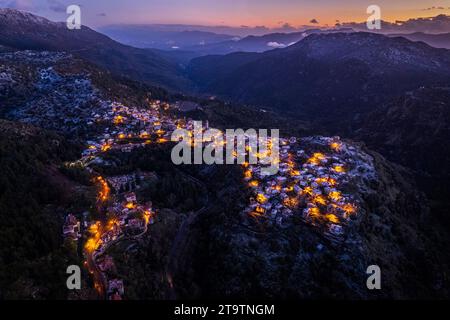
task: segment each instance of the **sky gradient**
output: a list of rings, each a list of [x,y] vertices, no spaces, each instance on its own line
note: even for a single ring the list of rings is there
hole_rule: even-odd
[[[273,28],[287,24],[297,27],[303,25],[314,25],[310,22],[315,18],[320,26],[328,25],[333,26],[337,20],[342,22],[363,21],[367,20],[366,8],[372,4],[378,4],[382,10],[382,19],[390,21],[403,20],[410,18],[435,16],[439,14],[450,14],[450,0],[303,0],[156,0],[26,0],[0,0],[0,7],[10,7],[28,11],[44,16],[52,20],[64,21],[66,17],[65,8],[71,4],[79,4],[82,8],[83,24],[93,27],[98,27],[110,24],[141,24],[168,23],[239,26],[265,26]]]

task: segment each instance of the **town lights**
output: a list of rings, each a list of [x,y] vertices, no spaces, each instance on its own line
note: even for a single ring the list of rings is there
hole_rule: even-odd
[[[303,189],[303,193],[307,195],[311,195],[313,194],[313,190],[312,187],[308,186],[307,187]]]
[[[130,209],[135,209],[136,208],[135,204],[134,204],[130,202],[126,204],[125,207],[126,208],[132,210]]]
[[[344,167],[339,165],[337,165],[333,167],[333,170],[338,173],[344,173],[345,171]]]
[[[98,230],[99,232],[99,222],[98,222],[94,224],[92,224],[89,228],[89,232],[94,235],[97,234]]]
[[[262,217],[265,213],[266,212],[264,208],[260,206],[257,206],[254,211],[251,212],[250,215],[251,216],[254,218]]]
[[[341,193],[337,191],[333,191],[329,193],[329,198],[335,201],[340,201],[342,198]]]
[[[356,212],[356,207],[354,205],[350,204],[345,204],[342,209],[348,214],[352,214]]]
[[[265,213],[265,209],[259,206],[257,208],[256,206],[255,212],[259,214],[263,214]]]
[[[326,219],[332,223],[336,223],[335,224],[339,223],[339,219],[336,215],[332,214],[328,214],[324,217],[326,217]]]
[[[315,197],[314,195],[313,202],[314,202],[321,205],[326,205],[327,203],[327,202],[324,196],[320,195],[316,195]]]
[[[102,152],[105,152],[111,149],[113,147],[109,144],[104,144],[101,149]]]
[[[147,132],[143,132],[140,134],[140,138],[145,139],[149,137],[149,134]]]
[[[259,186],[259,182],[255,180],[254,180],[250,182],[249,185],[251,187],[258,187]]]
[[[324,160],[326,158],[324,154],[320,153],[315,153],[314,152],[313,157],[319,160]]]
[[[294,177],[295,176],[299,176],[300,175],[300,171],[298,170],[291,170],[290,175]]]
[[[106,181],[100,176],[98,177],[97,178],[98,183],[99,182],[101,186],[101,190],[99,191],[98,198],[99,200],[104,202],[105,201],[108,199],[110,193],[110,189]]]
[[[333,142],[330,144],[330,148],[335,151],[338,152],[341,150],[342,146],[342,144],[337,142]]]
[[[85,250],[90,253],[91,253],[97,249],[99,245],[99,241],[93,238],[89,238],[85,245]]]
[[[272,190],[281,191],[282,187],[280,185],[276,185],[272,187],[274,189]]]
[[[146,225],[149,224],[152,213],[151,215],[151,211],[147,210],[146,210],[143,215],[143,219],[144,219]]]
[[[296,198],[286,198],[283,202],[283,204],[287,207],[291,208],[292,209],[296,208],[299,204],[299,200]]]
[[[331,186],[335,186],[336,184],[336,180],[332,178],[328,178],[322,177],[321,178],[317,178],[315,181],[316,183],[320,185],[327,184]]]
[[[113,230],[115,225],[117,225],[117,220],[113,219],[109,220],[107,225],[107,229],[112,230]]]
[[[119,115],[115,117],[113,121],[114,124],[116,125],[123,124],[124,122],[124,118],[121,116]]]
[[[263,204],[267,202],[268,199],[262,194],[258,194],[256,199],[257,199],[258,202]]]
[[[325,160],[326,158],[324,154],[320,153],[314,153],[312,157],[308,160],[308,164],[309,163],[313,165],[319,165],[321,161]]]
[[[315,207],[313,207],[308,209],[308,215],[314,218],[316,218],[320,216],[320,212],[319,208]]]

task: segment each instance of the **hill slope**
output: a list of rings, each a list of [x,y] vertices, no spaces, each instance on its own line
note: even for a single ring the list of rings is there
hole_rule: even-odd
[[[422,188],[433,202],[442,223],[449,226],[450,222],[448,214],[450,192],[448,190],[448,186],[450,167],[450,152],[446,146],[450,138],[450,88],[423,88],[408,93],[380,107],[369,113],[362,123],[360,129],[355,132],[355,138],[365,141],[370,148],[377,150],[391,160],[413,169]]]
[[[2,224],[0,231],[0,299],[61,299],[67,296],[68,292],[64,285],[66,276],[64,272],[68,265],[77,263],[76,258],[63,245],[63,240],[61,236],[63,217],[60,206],[68,203],[68,191],[55,181],[50,172],[63,160],[69,159],[77,154],[77,149],[61,137],[32,126],[0,120],[0,217]]]
[[[399,36],[404,37],[412,41],[419,41],[424,42],[431,46],[438,48],[443,48],[450,49],[450,33],[433,34],[429,34],[421,32],[415,32],[417,33],[406,34],[402,34],[392,35],[395,36]]]
[[[220,95],[238,102],[271,107],[312,120],[320,120],[322,125],[332,125],[339,120],[346,122],[350,122],[361,113],[365,113],[380,103],[406,91],[428,85],[437,85],[449,83],[450,63],[449,51],[430,47],[426,44],[412,42],[402,38],[391,38],[380,35],[367,33],[339,33],[335,34],[314,34],[287,48],[261,53],[237,53],[224,56],[202,57],[193,60],[188,68],[190,76],[196,83],[200,91]]]
[[[177,65],[154,51],[135,48],[121,44],[89,28],[84,26],[79,30],[69,30],[64,23],[56,23],[28,13],[10,9],[0,9],[0,44],[6,46],[22,50],[26,49],[33,50],[64,51],[74,54],[111,71],[117,74],[126,76],[155,85],[159,85],[174,90],[184,89],[190,86],[188,81],[179,75],[180,71]]]

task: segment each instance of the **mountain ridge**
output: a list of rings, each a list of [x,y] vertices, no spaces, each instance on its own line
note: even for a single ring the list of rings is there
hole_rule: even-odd
[[[376,33],[352,33],[314,34],[284,49],[277,49],[262,53],[235,53],[223,56],[202,57],[193,59],[188,67],[188,74],[197,85],[200,92],[217,95],[236,102],[265,107],[270,107],[315,121],[317,118],[335,116],[337,120],[351,121],[352,114],[343,117],[343,113],[365,113],[374,105],[380,103],[406,91],[427,85],[436,85],[447,83],[450,70],[450,56],[448,50],[433,48],[423,43],[416,43],[400,37],[390,38]]]
[[[156,51],[135,48],[121,44],[83,25],[80,30],[69,30],[64,23],[58,23],[32,14],[10,9],[0,9],[0,44],[9,47],[21,50],[39,50],[64,51],[71,53],[120,75],[129,77],[136,80],[178,91],[190,87],[189,81],[180,75],[181,70],[177,64],[160,55]]]

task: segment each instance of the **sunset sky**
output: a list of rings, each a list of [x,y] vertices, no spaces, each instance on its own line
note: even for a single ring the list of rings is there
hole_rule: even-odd
[[[70,4],[79,4],[82,8],[83,24],[94,27],[117,23],[130,24],[172,23],[209,25],[250,26],[257,26],[278,27],[287,23],[293,26],[310,25],[311,19],[316,19],[320,25],[334,25],[337,19],[342,22],[359,21],[365,21],[367,17],[366,10],[369,5],[376,4],[382,8],[382,18],[389,21],[402,20],[415,17],[427,17],[439,14],[450,14],[450,0],[304,0],[158,0],[77,0],[0,0],[0,7],[11,7],[29,11],[49,18],[53,20],[66,20],[65,7]]]

